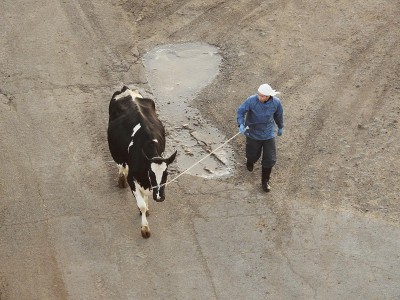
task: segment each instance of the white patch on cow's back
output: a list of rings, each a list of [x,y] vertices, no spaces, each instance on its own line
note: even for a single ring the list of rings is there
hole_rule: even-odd
[[[130,91],[130,95],[131,95],[133,99],[138,98],[143,98],[141,94],[136,90],[132,91],[133,90],[128,90]]]
[[[129,152],[130,147],[134,144],[132,143],[134,143],[132,139],[130,143],[128,146],[128,154]]]
[[[114,97],[116,98],[113,99],[118,100],[125,97],[130,96],[131,96],[133,101],[136,99],[134,98],[143,98],[141,94],[136,90],[132,90],[128,89],[126,91]]]
[[[135,137],[134,136],[139,129],[141,128],[141,124],[139,123],[133,128],[133,132],[131,136],[131,137]]]
[[[133,132],[131,136],[132,138],[132,139],[129,145],[128,146],[128,153],[130,148],[134,143],[133,138],[137,131],[141,128],[141,124],[139,123],[133,128]]]

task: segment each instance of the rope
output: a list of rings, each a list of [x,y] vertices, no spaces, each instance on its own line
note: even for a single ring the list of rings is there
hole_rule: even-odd
[[[205,159],[210,156],[219,149],[228,143],[241,133],[240,131],[233,136],[218,147],[212,151],[204,157],[181,173],[171,180],[161,185],[160,186],[166,185],[165,186],[177,180],[180,176],[184,175],[184,174],[195,166],[197,165]],[[245,128],[248,129],[248,128],[249,127]]]
[[[171,180],[165,183],[160,185],[159,188],[163,186],[165,186],[175,181],[195,166],[197,165],[205,159],[210,156],[219,149],[228,143],[241,133],[242,132],[239,132],[237,133],[218,147],[212,151],[204,157],[181,173]],[[156,188],[157,186],[152,186],[151,189],[154,188]],[[246,130],[249,128],[247,125]],[[115,162],[113,161],[106,161],[109,162]]]

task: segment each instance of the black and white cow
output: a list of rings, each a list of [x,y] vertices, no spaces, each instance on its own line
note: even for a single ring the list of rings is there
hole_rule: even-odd
[[[114,93],[110,102],[109,107],[108,141],[110,153],[117,164],[119,172],[118,181],[120,187],[127,187],[126,181],[128,183],[136,199],[141,215],[141,233],[144,238],[148,238],[150,235],[149,225],[147,220],[148,212],[148,198],[152,194],[154,200],[160,202],[165,200],[165,185],[168,173],[167,168],[174,160],[176,156],[176,151],[168,158],[163,158],[162,155],[165,149],[165,130],[163,125],[157,116],[154,101],[150,99],[142,97],[138,91],[132,90],[125,86],[121,90]]]

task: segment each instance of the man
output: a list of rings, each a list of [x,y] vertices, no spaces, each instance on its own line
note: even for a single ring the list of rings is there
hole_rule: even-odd
[[[258,89],[258,93],[247,98],[243,104],[241,104],[237,110],[237,122],[241,133],[246,136],[246,155],[247,161],[246,165],[249,172],[253,171],[254,165],[262,155],[261,166],[262,164],[262,174],[261,178],[262,188],[265,192],[269,192],[271,189],[269,182],[272,169],[276,162],[275,127],[275,123],[278,128],[277,135],[281,136],[283,132],[283,110],[280,99],[275,96],[279,94],[267,84],[261,84]]]

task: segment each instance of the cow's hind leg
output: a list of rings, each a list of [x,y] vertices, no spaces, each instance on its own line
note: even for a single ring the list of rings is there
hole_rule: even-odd
[[[134,192],[135,197],[137,201],[137,204],[141,214],[141,233],[143,238],[149,238],[150,236],[150,230],[149,225],[147,219],[147,213],[148,209],[147,204],[145,198],[147,196],[143,196],[140,192]]]
[[[127,177],[129,169],[128,165],[125,163],[121,164],[118,164],[118,186],[121,188],[126,188],[128,185],[127,181]]]

